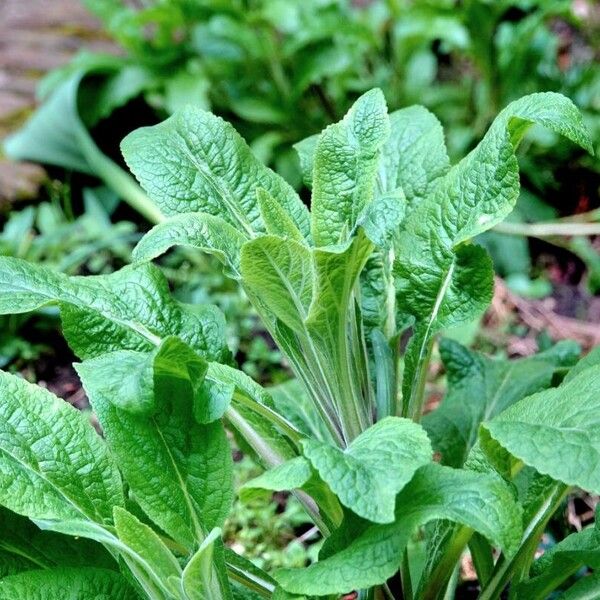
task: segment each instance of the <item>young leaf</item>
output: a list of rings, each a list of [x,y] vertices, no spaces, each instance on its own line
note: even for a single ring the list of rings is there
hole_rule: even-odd
[[[361,96],[339,123],[329,126],[320,136],[316,146],[313,171],[313,190],[311,208],[311,228],[316,246],[334,245],[346,241],[349,232],[353,230],[359,216],[374,197],[377,166],[381,149],[389,134],[389,122],[385,100],[381,91],[374,89]]]
[[[483,355],[470,351],[451,339],[444,339],[440,344],[440,354],[447,372],[448,391],[440,406],[423,418],[423,425],[431,438],[435,450],[440,453],[444,464],[456,467],[462,466],[470,450],[476,441],[480,423],[494,417],[512,404],[533,393],[550,386],[555,368],[561,366],[569,366],[575,362],[579,353],[579,346],[570,342],[562,342],[546,352],[527,358],[514,360],[492,360]]]
[[[183,588],[189,600],[209,600],[223,597],[219,578],[215,568],[213,555],[215,542],[220,539],[221,531],[218,527],[210,532],[186,566],[182,578]]]
[[[309,230],[308,211],[292,188],[281,178],[258,161],[241,137],[230,124],[209,113],[189,105],[160,124],[135,130],[122,141],[121,148],[127,164],[149,194],[166,215],[194,212],[203,212],[222,217],[240,231],[252,237],[256,233],[265,231],[256,196],[256,188],[261,187],[278,200],[305,237]]]
[[[254,495],[252,490],[289,491],[295,489],[301,489],[304,484],[309,480],[312,475],[312,470],[309,461],[303,457],[297,457],[267,471],[242,485],[240,489],[240,495],[243,500],[250,498]]]
[[[382,193],[388,193],[401,188],[406,199],[409,212],[431,194],[436,181],[450,169],[450,163],[445,147],[443,130],[439,121],[434,115],[422,106],[413,106],[390,113],[390,135],[382,150],[382,155],[379,172],[380,189]]]
[[[208,530],[222,524],[230,509],[232,498],[232,463],[230,450],[222,424],[218,420],[206,426],[196,423],[193,416],[193,393],[189,380],[171,377],[167,384],[170,393],[165,395],[161,410],[152,415],[133,414],[115,406],[105,377],[96,368],[96,363],[103,363],[103,356],[83,362],[76,366],[112,452],[117,458],[122,472],[130,487],[134,497],[146,514],[165,531],[186,547],[192,547],[196,541],[201,541]]]
[[[316,134],[304,139],[297,143],[293,146],[297,153],[299,158],[301,170],[304,182],[308,187],[312,187],[313,181],[314,158],[318,142],[319,142],[320,134]]]
[[[112,507],[124,505],[122,483],[119,473],[104,443],[83,414],[41,387],[33,385],[14,375],[0,372],[0,503],[13,511],[33,519],[74,519],[91,520],[104,524],[112,522]]]
[[[100,568],[84,567],[59,567],[50,569],[28,571],[0,579],[0,597],[12,600],[71,600],[109,598],[113,600],[131,600],[138,597],[136,593],[129,585],[124,577],[117,572]]]
[[[580,487],[593,493],[600,493],[600,472],[597,467],[596,457],[600,449],[600,410],[600,366],[596,365],[586,369],[576,376],[558,387],[546,390],[530,396],[511,406],[495,418],[483,424],[484,443],[488,435],[511,454],[536,470],[568,485]]]
[[[180,566],[175,557],[156,533],[147,525],[143,523],[128,511],[122,508],[116,507],[114,511],[114,521],[117,534],[120,540],[128,546],[148,564],[162,581],[166,583],[171,576],[179,579],[182,571]]]
[[[396,496],[412,478],[417,469],[431,461],[432,453],[430,442],[421,426],[408,420],[389,416],[372,426],[356,438],[345,450],[309,438],[302,442],[304,453],[321,477],[338,497],[341,503],[363,518],[378,523],[389,523],[394,521]]]
[[[296,241],[305,244],[306,240],[293,221],[281,205],[267,191],[262,188],[257,188],[257,197],[259,205],[260,213],[265,224],[267,233]]]
[[[435,464],[430,464],[420,469],[397,497],[396,520],[393,524],[371,524],[356,535],[348,534],[349,545],[335,554],[304,569],[284,569],[275,573],[275,579],[286,591],[294,593],[321,596],[329,594],[340,594],[384,583],[399,569],[405,547],[416,527],[437,519],[445,519],[464,524],[481,533],[493,543],[499,545],[509,554],[514,553],[521,538],[521,514],[508,487],[497,477],[457,470]]]
[[[311,252],[307,247],[297,242],[270,235],[257,238],[245,244],[242,249],[241,266],[243,284],[252,296],[258,297],[267,310],[297,333],[303,333],[312,298],[313,282],[313,269]]]
[[[170,296],[167,280],[158,268],[150,264],[129,266],[109,275],[81,277],[71,277],[19,259],[2,257],[0,261],[0,282],[3,292],[0,296],[0,314],[23,313],[51,304],[58,304],[61,310],[65,337],[78,356],[85,359],[116,350],[151,350],[161,339],[171,335],[179,336],[195,350],[210,360],[227,360],[229,353],[224,344],[224,317],[217,308],[208,306],[189,310]]]
[[[235,278],[239,278],[239,264],[241,247],[248,238],[222,218],[205,213],[184,213],[170,218],[151,229],[141,240],[133,251],[133,258],[137,261],[144,261],[156,258],[174,246],[181,245],[199,249],[205,252],[215,255],[225,266],[229,275]]]

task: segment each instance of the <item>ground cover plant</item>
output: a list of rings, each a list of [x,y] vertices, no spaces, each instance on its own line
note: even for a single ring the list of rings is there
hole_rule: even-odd
[[[0,502],[6,533],[0,545],[0,598],[31,598],[32,588],[48,599],[76,591],[80,597],[132,598],[335,597],[355,591],[365,598],[453,598],[458,581],[457,564],[468,546],[479,578],[481,599],[499,598],[507,587],[512,598],[544,598],[556,589],[566,598],[581,598],[599,583],[595,575],[572,579],[597,561],[597,529],[591,528],[566,538],[537,560],[536,550],[547,523],[573,487],[600,493],[597,465],[600,376],[600,355],[594,351],[578,363],[579,347],[565,341],[536,356],[516,361],[491,360],[448,340],[439,343],[449,382],[446,396],[437,410],[424,415],[426,377],[434,343],[442,331],[481,315],[492,298],[493,272],[490,257],[472,239],[502,221],[513,209],[520,190],[515,150],[532,124],[539,124],[588,150],[593,149],[580,114],[569,99],[554,93],[533,94],[511,103],[496,118],[479,145],[460,162],[450,165],[440,124],[429,111],[416,105],[389,114],[380,89],[362,94],[341,121],[297,145],[305,179],[312,189],[310,211],[289,184],[259,161],[229,123],[199,108],[187,107],[161,124],[132,132],[121,144],[126,162],[165,219],[138,242],[133,264],[109,275],[70,277],[15,258],[0,258],[0,313],[24,313],[50,304],[59,306],[65,338],[81,361],[76,366],[104,436],[100,436],[85,417],[47,391],[10,374],[0,373]],[[187,306],[172,299],[164,275],[151,261],[177,244],[213,253],[244,290],[295,374],[295,388],[284,395],[262,387],[234,366],[225,343],[223,315],[212,306]],[[325,538],[318,560],[307,567],[266,572],[223,546],[220,532],[233,500],[231,451],[225,428],[266,470],[241,488],[242,501],[271,491],[291,490]],[[57,543],[74,549],[56,554]]]

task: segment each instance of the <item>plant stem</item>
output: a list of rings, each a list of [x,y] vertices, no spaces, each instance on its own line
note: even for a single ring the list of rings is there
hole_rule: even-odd
[[[516,554],[509,560],[504,557],[498,560],[492,576],[482,591],[479,600],[497,600],[521,564],[536,548],[549,520],[559,507],[569,490],[568,486],[558,483],[552,490],[547,499],[535,515],[524,533],[521,545]]]
[[[600,235],[600,223],[561,222],[557,221],[555,222],[525,223],[502,222],[493,227],[495,232],[511,235],[519,235],[531,237],[538,237],[542,238],[556,236],[583,236]]]
[[[410,397],[406,407],[406,417],[419,422],[422,415],[425,398],[425,387],[434,341],[433,336],[431,338],[424,340],[425,351],[423,355],[419,360],[416,370],[414,381],[415,382],[412,388]]]

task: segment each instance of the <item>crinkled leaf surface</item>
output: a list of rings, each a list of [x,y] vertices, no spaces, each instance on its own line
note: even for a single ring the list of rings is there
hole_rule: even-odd
[[[389,417],[380,421],[361,434],[344,450],[310,438],[302,441],[304,454],[310,461],[321,477],[338,497],[341,503],[363,518],[379,523],[388,523],[394,521],[395,513],[396,496],[411,479],[417,469],[431,461],[432,453],[431,445],[423,428],[410,420],[396,417]]]
[[[41,387],[33,385],[14,375],[0,372],[0,503],[13,511],[33,519],[87,519],[107,524],[111,522],[113,507],[124,504],[122,484],[118,470],[104,443],[83,414]]]
[[[195,107],[188,106],[160,124],[135,130],[123,140],[121,146],[126,162],[144,188],[165,214],[203,212],[222,217],[239,230],[248,234],[265,231],[256,196],[256,188],[261,187],[277,199],[305,236],[309,233],[308,211],[292,188],[280,177],[261,163],[231,125],[218,117]]]
[[[437,179],[446,174],[451,164],[446,151],[442,126],[436,117],[422,106],[413,106],[390,113],[390,135],[382,150],[382,157],[379,167],[380,192],[391,192],[399,188],[403,191],[409,210],[416,206],[430,194]]]
[[[353,230],[359,216],[363,210],[374,198],[377,167],[381,149],[389,134],[389,122],[385,100],[381,91],[375,88],[361,96],[350,109],[343,120],[326,128],[318,139],[315,151],[313,171],[313,190],[311,206],[311,229],[316,246],[326,246],[344,242],[349,232]]]
[[[131,588],[124,577],[117,572],[100,568],[84,567],[59,567],[50,569],[28,571],[0,579],[0,597],[12,600],[86,600],[110,598],[110,600],[132,600],[138,597],[137,593]]]
[[[205,426],[196,422],[193,415],[193,391],[189,381],[174,376],[164,382],[169,393],[165,393],[159,410],[152,414],[133,414],[114,405],[105,377],[100,375],[95,365],[104,359],[99,357],[84,362],[76,366],[112,452],[118,459],[120,468],[131,489],[133,496],[147,515],[175,539],[190,548],[196,540],[203,539],[205,532],[222,523],[229,511],[232,499],[232,462],[230,450],[222,423],[218,420]]]
[[[399,569],[403,552],[414,530],[419,526],[436,519],[446,519],[466,525],[476,530],[510,554],[516,550],[521,536],[521,515],[510,490],[500,478],[430,464],[420,469],[397,497],[396,512],[396,522],[389,524],[371,524],[352,539],[348,546],[335,554],[304,569],[284,569],[275,573],[275,578],[284,589],[293,593],[313,595],[341,594],[383,583]]]
[[[6,314],[27,312],[49,304],[59,304],[66,338],[80,358],[88,358],[115,350],[150,350],[163,338],[173,334],[179,336],[195,350],[211,360],[226,360],[229,353],[224,344],[224,317],[216,307],[209,306],[197,307],[193,310],[175,301],[170,295],[167,280],[158,268],[150,264],[128,266],[110,275],[71,277],[16,258],[0,258],[0,282],[3,292],[0,296],[0,313]]]
[[[312,474],[311,466],[309,462],[306,458],[299,456],[263,473],[244,484],[241,488],[241,493],[242,497],[251,497],[247,490],[252,490],[289,491],[295,489],[300,489],[310,478]]]
[[[480,423],[492,418],[514,403],[531,394],[550,386],[555,368],[559,366],[570,366],[578,358],[579,346],[570,342],[561,342],[549,351],[528,358],[512,360],[490,359],[483,355],[469,350],[455,341],[445,338],[440,344],[440,354],[447,372],[448,391],[440,406],[423,418],[423,425],[431,438],[435,450],[440,453],[444,464],[456,467],[462,466],[469,451],[476,441]]]
[[[534,122],[543,125],[589,150],[591,145],[580,114],[573,103],[561,95],[549,92],[530,95],[513,102],[500,113],[479,145],[436,183],[432,194],[408,215],[398,240],[395,266],[401,309],[414,316],[424,329],[421,345],[427,344],[430,335],[441,328],[473,318],[484,309],[491,297],[492,280],[491,265],[484,269],[482,252],[471,250],[464,243],[504,219],[513,209],[519,193],[518,166],[514,151],[527,130]],[[408,372],[407,389],[412,387],[413,372]],[[421,351],[413,350],[414,354],[421,355]]]
[[[600,470],[599,466],[600,440],[600,366],[596,365],[586,369],[557,388],[549,389],[530,396],[511,406],[495,418],[483,424],[484,434],[499,444],[511,454],[536,470],[568,485],[577,486],[594,493],[600,493]]]

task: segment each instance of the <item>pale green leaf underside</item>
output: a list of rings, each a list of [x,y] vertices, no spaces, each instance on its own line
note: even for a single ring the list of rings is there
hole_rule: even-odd
[[[497,477],[456,470],[435,464],[430,464],[420,469],[397,497],[396,520],[393,524],[371,525],[353,540],[348,546],[337,553],[304,569],[286,569],[276,572],[275,578],[285,590],[293,593],[313,595],[341,594],[383,583],[399,569],[403,551],[412,534],[418,526],[437,519],[445,519],[463,524],[474,529],[510,554],[516,550],[521,536],[521,514],[507,486]]]
[[[289,491],[295,489],[300,489],[310,478],[312,474],[312,470],[309,461],[303,457],[297,457],[269,470],[247,482],[240,488],[241,498],[249,498],[253,496],[251,490]]]
[[[265,232],[256,196],[256,189],[261,186],[280,203],[304,235],[308,235],[308,212],[295,192],[283,179],[262,164],[231,125],[220,118],[198,108],[188,106],[158,125],[138,129],[127,136],[122,142],[121,147],[125,160],[144,188],[166,215],[194,212],[203,212],[222,217],[242,233]]]
[[[592,366],[560,386],[534,394],[513,405],[494,419],[483,424],[483,428],[492,438],[513,455],[538,471],[566,484],[580,487],[592,493],[600,493],[600,366]]]
[[[77,354],[83,359],[115,350],[149,350],[170,334],[179,336],[195,350],[210,359],[223,360],[228,354],[224,342],[224,317],[216,307],[207,306],[191,311],[171,297],[167,280],[158,268],[151,264],[131,265],[109,275],[71,277],[23,260],[12,258],[0,258],[0,283],[2,290],[0,297],[0,314],[7,314],[28,312],[49,304],[60,304],[65,336]]]
[[[113,506],[123,505],[124,501],[120,475],[104,443],[83,414],[41,387],[29,383],[17,376],[0,372],[0,503],[13,511],[33,519],[89,519],[102,523],[111,523]]]
[[[321,477],[338,497],[340,502],[360,516],[368,520],[379,523],[389,523],[394,521],[396,496],[410,480],[418,468],[430,462],[432,455],[431,445],[423,428],[419,425],[409,420],[396,417],[388,417],[378,422],[356,438],[345,450],[308,438],[302,442],[305,455],[310,461]]]
[[[151,260],[161,255],[174,246],[186,246],[199,249],[205,252],[215,255],[228,269],[230,274],[235,277],[239,277],[239,259],[242,245],[248,238],[219,216],[214,216],[207,213],[184,213],[170,218],[152,229],[143,237],[134,250],[133,258],[138,261]]]

